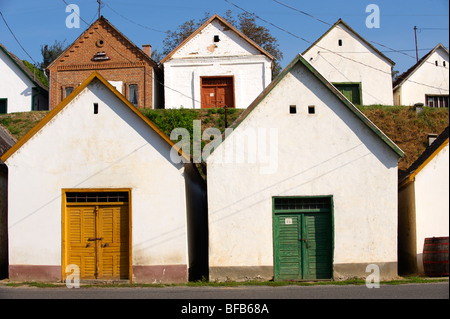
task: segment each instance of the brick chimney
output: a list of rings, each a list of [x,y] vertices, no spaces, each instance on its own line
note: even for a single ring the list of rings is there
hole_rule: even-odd
[[[149,44],[144,44],[143,46],[142,44],[143,52],[146,54],[150,57],[151,57],[151,50],[152,46]]]

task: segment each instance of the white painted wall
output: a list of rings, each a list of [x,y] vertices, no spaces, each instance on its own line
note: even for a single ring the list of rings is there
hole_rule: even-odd
[[[4,52],[0,49],[0,99],[7,98],[7,112],[10,113],[31,111],[32,93],[33,84],[25,75]]]
[[[426,95],[449,95],[449,54],[439,47],[422,65],[411,74],[407,81],[403,83],[401,87],[394,91],[394,100],[396,105],[413,105],[417,103],[422,103],[427,106]],[[437,60],[438,65],[434,64]]]
[[[270,83],[272,79],[272,61],[247,42],[240,37],[233,31],[227,28],[217,20],[213,20],[209,25],[177,51],[173,55],[171,59],[164,63],[165,89],[165,108],[201,108],[201,89],[200,76],[234,76],[235,96],[235,108],[246,108]],[[215,35],[219,35],[220,42],[214,44],[213,40]]]
[[[207,160],[209,232],[209,267],[249,266],[273,266],[272,196],[298,196],[333,195],[334,213],[334,264],[397,262],[397,155],[353,114],[300,63],[274,88]],[[272,150],[276,164],[272,166],[273,172],[267,171],[270,165],[260,159],[255,163],[226,163],[222,156],[230,155],[232,159],[234,143],[243,144],[247,133],[258,128],[277,130],[277,148],[270,144],[268,140],[258,140],[258,150],[267,155]],[[297,114],[289,114],[289,105],[297,105]],[[315,105],[316,114],[308,115],[308,105]],[[245,157],[252,151],[246,148]]]
[[[115,87],[116,90],[123,94],[123,81],[107,81],[114,87]]]
[[[132,265],[187,265],[187,240],[184,167],[172,164],[169,157],[170,146],[99,81],[92,83],[14,154],[6,160],[9,170],[9,265],[61,265],[61,188],[132,188]],[[93,102],[100,104],[98,114],[93,113]]]
[[[423,270],[422,255],[424,242],[425,238],[434,237],[442,237],[449,236],[449,145],[447,144],[415,177],[415,196],[416,218],[416,234],[417,242],[418,264],[419,270]]]
[[[392,76],[392,65],[361,40],[352,32],[346,28],[342,23],[335,27],[317,43],[304,54],[304,58],[326,78],[330,82],[362,82],[362,104],[367,105],[379,104],[386,105],[393,105]],[[340,38],[342,41],[342,46],[337,45]]]

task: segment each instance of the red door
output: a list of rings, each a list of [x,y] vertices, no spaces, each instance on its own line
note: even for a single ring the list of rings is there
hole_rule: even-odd
[[[235,108],[234,101],[234,92],[233,77],[201,77],[201,98],[202,108],[220,108],[226,106],[231,108]]]

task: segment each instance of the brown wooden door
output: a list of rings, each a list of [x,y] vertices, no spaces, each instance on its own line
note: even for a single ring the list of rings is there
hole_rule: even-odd
[[[234,90],[233,77],[204,77],[200,79],[202,84],[201,90],[202,108],[221,108],[225,106],[232,108],[235,108],[234,101]]]

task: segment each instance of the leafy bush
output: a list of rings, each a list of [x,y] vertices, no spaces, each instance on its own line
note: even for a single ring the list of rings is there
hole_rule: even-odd
[[[24,65],[29,69],[31,73],[33,73],[36,77],[42,84],[48,88],[48,80],[46,76],[37,68],[27,61],[25,60],[23,60]]]

